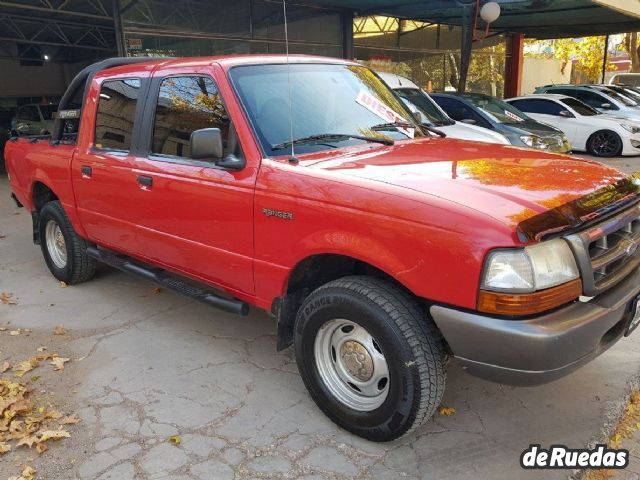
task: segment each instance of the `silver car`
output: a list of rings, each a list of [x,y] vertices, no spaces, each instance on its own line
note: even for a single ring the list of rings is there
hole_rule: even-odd
[[[11,130],[16,132],[20,135],[45,135],[52,132],[54,121],[54,114],[57,112],[58,104],[48,104],[44,105],[36,104],[28,104],[19,107],[11,123]]]

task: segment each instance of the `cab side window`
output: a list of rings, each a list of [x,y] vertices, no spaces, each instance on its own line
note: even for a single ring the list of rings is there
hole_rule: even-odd
[[[221,132],[225,154],[229,153],[229,145],[230,121],[217,87],[210,77],[202,76],[177,76],[163,79],[161,83],[156,109],[151,153],[186,158],[190,157],[190,138],[193,131],[205,128],[219,128]]]
[[[138,98],[141,84],[139,79],[125,79],[119,80],[105,81],[102,85],[100,91],[95,126],[95,138],[94,142],[96,148],[122,151],[129,151],[131,147],[131,141]]]

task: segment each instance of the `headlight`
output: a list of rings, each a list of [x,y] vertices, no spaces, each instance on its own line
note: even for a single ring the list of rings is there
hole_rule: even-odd
[[[490,253],[487,257],[484,277],[481,288],[487,290],[516,292],[520,293],[540,290],[553,287],[579,278],[579,272],[573,254],[565,241],[560,238],[515,250],[498,250]]]
[[[633,134],[640,133],[640,126],[637,126],[625,123],[621,123],[620,126],[629,132]]]
[[[522,142],[526,145],[531,148],[538,149],[547,149],[548,145],[542,141],[540,137],[532,135],[530,136],[521,136],[520,138]]]
[[[567,243],[561,239],[555,239],[520,249],[498,250],[489,253],[487,257],[478,300],[478,310],[490,313],[508,315],[524,315],[542,312],[576,299],[581,295],[582,288],[576,261]]]

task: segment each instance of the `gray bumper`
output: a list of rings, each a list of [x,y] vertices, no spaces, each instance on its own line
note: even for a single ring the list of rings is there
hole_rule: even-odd
[[[455,357],[470,373],[496,382],[518,385],[532,385],[549,382],[570,373],[602,353],[622,337],[632,314],[631,309],[633,301],[640,293],[640,269],[638,269],[619,284],[588,302],[576,302],[560,310],[537,317],[524,320],[505,320],[457,310],[437,305],[431,306],[430,313],[447,341]]]

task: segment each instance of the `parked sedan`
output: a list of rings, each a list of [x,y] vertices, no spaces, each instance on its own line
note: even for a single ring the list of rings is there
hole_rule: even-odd
[[[603,114],[575,98],[564,95],[552,94],[537,94],[513,98],[506,101],[535,119],[552,125],[562,130],[568,137],[575,150],[586,151],[595,156],[606,157],[640,154],[640,123],[610,114]]]
[[[491,96],[476,93],[452,94],[435,93],[430,95],[438,105],[452,118],[458,121],[475,125],[490,129],[504,135],[512,145],[532,148],[561,153],[565,153],[571,150],[571,145],[563,132],[552,126],[534,120],[508,103]]]
[[[631,120],[640,121],[640,107],[632,100],[611,90],[602,87],[591,85],[549,85],[535,89],[535,93],[549,93],[565,95],[575,98],[603,113],[614,113],[618,116],[627,118]]]
[[[427,93],[410,80],[404,77],[394,74],[383,72],[377,72],[384,82],[396,92],[405,102],[414,114],[418,114],[422,123],[435,127],[445,133],[448,137],[467,140],[509,145],[509,140],[503,135],[495,131],[484,128],[480,126],[457,122],[448,116],[430,97]]]

